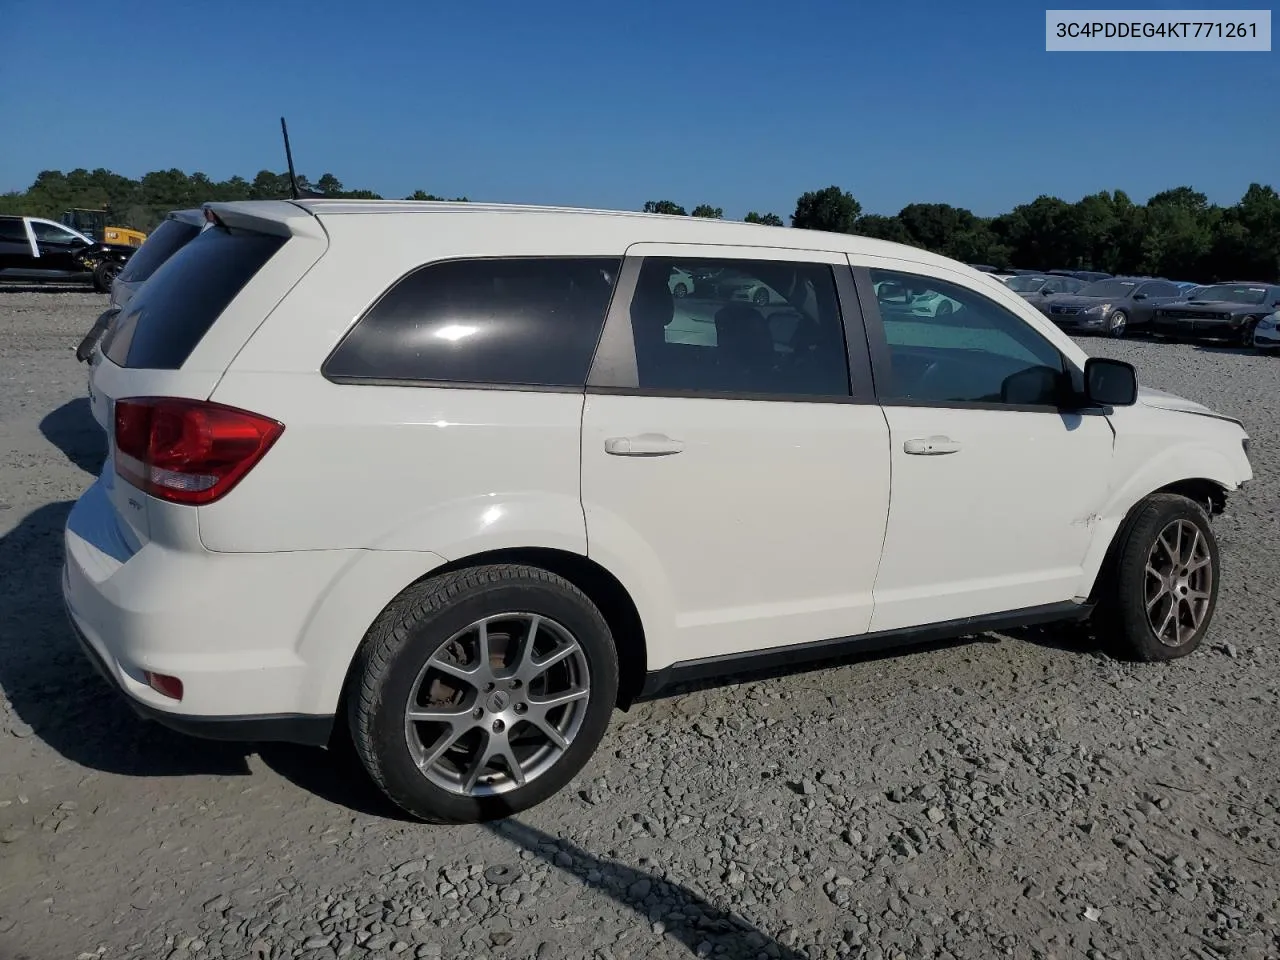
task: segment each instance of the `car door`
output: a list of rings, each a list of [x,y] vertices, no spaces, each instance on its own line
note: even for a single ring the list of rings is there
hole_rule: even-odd
[[[1102,414],[1063,412],[1058,404],[1066,361],[1054,345],[1011,303],[979,291],[969,279],[942,268],[926,268],[907,262],[868,257],[854,260],[879,396],[890,432],[892,494],[884,550],[874,590],[873,631],[905,628],[1068,602],[1080,591],[1084,560],[1107,488],[1114,433]],[[938,291],[959,304],[951,314],[930,318],[904,316],[897,304],[879,304],[875,285]]]
[[[13,277],[30,276],[35,267],[36,259],[36,247],[28,231],[26,221],[20,217],[0,217],[0,276],[9,276]]]
[[[582,495],[590,556],[621,577],[643,614],[650,671],[681,661],[723,657],[865,633],[871,620],[873,587],[889,504],[888,430],[874,397],[851,277],[843,255],[828,252],[647,243],[630,246],[588,385],[582,426]],[[683,299],[671,296],[671,277],[678,275],[744,277],[775,292],[783,302],[763,304],[739,298],[740,283],[703,284]],[[858,325],[852,355],[845,341],[843,319]]]
[[[1141,285],[1135,292],[1131,308],[1130,326],[1148,327],[1151,323],[1156,309],[1167,304],[1181,300],[1181,294],[1174,284],[1161,281],[1151,281]]]
[[[88,245],[83,238],[61,226],[47,221],[33,219],[29,221],[38,251],[38,259],[35,267],[43,274],[55,276],[72,276],[86,272],[76,261],[75,254]]]

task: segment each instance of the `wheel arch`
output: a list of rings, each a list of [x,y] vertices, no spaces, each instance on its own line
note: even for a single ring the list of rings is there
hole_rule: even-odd
[[[1123,516],[1109,542],[1102,561],[1093,578],[1088,597],[1089,603],[1097,603],[1100,599],[1099,592],[1105,577],[1110,575],[1114,570],[1121,547],[1143,505],[1153,496],[1161,494],[1173,494],[1183,496],[1201,506],[1210,517],[1222,513],[1225,508],[1228,491],[1227,487],[1219,481],[1202,477],[1177,480],[1151,490],[1136,499],[1129,507]]]
[[[487,564],[522,564],[538,567],[563,578],[583,592],[597,607],[610,627],[619,659],[619,685],[617,707],[628,710],[643,688],[647,669],[647,650],[643,624],[635,603],[626,589],[615,575],[595,561],[583,555],[560,549],[543,547],[519,547],[495,549],[471,554],[434,567],[401,589],[391,603],[413,586],[444,574]],[[343,710],[356,656],[353,652],[342,688]]]

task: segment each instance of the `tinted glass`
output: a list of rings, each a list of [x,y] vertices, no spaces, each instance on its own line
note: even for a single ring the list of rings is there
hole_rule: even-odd
[[[984,403],[1052,406],[1058,400],[1063,361],[1057,349],[1030,325],[1005,308],[977,293],[938,279],[875,269],[871,271],[891,360],[892,382],[880,393],[888,399],[943,403]]]
[[[1135,291],[1138,284],[1134,281],[1125,281],[1109,279],[1090,282],[1079,291],[1081,296],[1098,297],[1125,298]]]
[[[774,396],[850,396],[846,347],[832,269],[826,264],[771,261],[646,258],[629,308],[637,362],[638,386],[647,389]],[[682,289],[692,279],[693,289],[682,293]]]
[[[1177,287],[1171,283],[1159,282],[1145,284],[1141,289],[1141,292],[1146,294],[1149,298],[1162,298],[1179,296],[1179,292]]]
[[[28,243],[28,240],[24,223],[20,220],[12,219],[0,219],[0,241]]]
[[[1195,295],[1198,300],[1221,302],[1233,302],[1245,304],[1263,304],[1267,299],[1268,287],[1261,285],[1219,284],[1199,288]]]
[[[82,245],[84,241],[80,238],[65,228],[52,224],[36,221],[32,221],[31,226],[38,242]]]
[[[129,259],[117,278],[125,282],[142,282],[149,278],[157,268],[199,233],[201,227],[169,218],[161,224]]]
[[[1036,292],[1043,288],[1048,289],[1049,285],[1059,281],[1053,280],[1048,280],[1044,277],[1029,275],[1010,277],[1005,283],[1010,289],[1020,293]]]
[[[324,366],[325,375],[337,379],[449,382],[576,387],[584,386],[621,261],[616,258],[514,258],[451,261],[424,266],[398,281],[353,328]]]
[[[283,245],[288,238],[212,227],[180,249],[170,260],[165,269],[143,285],[112,326],[103,345],[103,353],[115,364],[134,368],[179,369],[208,330],[245,285]]]

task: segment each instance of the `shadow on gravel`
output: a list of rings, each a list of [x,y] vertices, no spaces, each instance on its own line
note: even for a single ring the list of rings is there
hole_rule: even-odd
[[[589,888],[604,894],[646,922],[658,919],[649,915],[643,907],[643,901],[654,892],[665,902],[662,917],[665,937],[683,945],[691,955],[706,956],[704,942],[718,957],[756,957],[761,951],[778,960],[806,960],[806,955],[786,947],[761,932],[745,919],[717,906],[686,887],[660,878],[640,869],[590,853],[566,840],[556,838],[513,818],[484,825],[492,833],[530,852],[547,863],[569,874]]]
[[[93,417],[87,397],[80,397],[64,404],[44,417],[39,424],[40,431],[47,440],[62,451],[78,468],[96,477],[101,471],[107,451],[106,434]]]
[[[1107,642],[1089,624],[1064,622],[1006,630],[1003,635],[1015,640],[1031,643],[1046,648],[1077,654],[1110,654],[1111,650]]]
[[[90,283],[75,284],[71,283],[15,283],[0,283],[0,295],[7,293],[30,293],[73,294],[98,293]],[[99,295],[106,297],[107,293]]]
[[[72,503],[67,501],[38,507],[0,540],[0,689],[9,706],[0,709],[0,738],[10,750],[15,739],[38,738],[66,759],[92,770],[137,777],[162,777],[201,774],[249,774],[244,745],[197,741],[140,719],[117,693],[98,675],[78,645],[64,615],[61,596],[62,530]]]

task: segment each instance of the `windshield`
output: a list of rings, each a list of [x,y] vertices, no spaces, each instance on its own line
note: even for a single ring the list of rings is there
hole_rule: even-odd
[[[1033,292],[1037,291],[1047,282],[1047,278],[1038,276],[1023,276],[1010,277],[1005,284],[1012,290],[1020,293]]]
[[[1263,304],[1266,293],[1266,288],[1261,286],[1224,284],[1219,284],[1205,287],[1193,293],[1196,300],[1220,302],[1232,302],[1246,304]]]
[[[1137,286],[1137,281],[1123,281],[1111,279],[1097,281],[1090,283],[1077,292],[1082,297],[1099,297],[1122,298],[1127,297]]]

